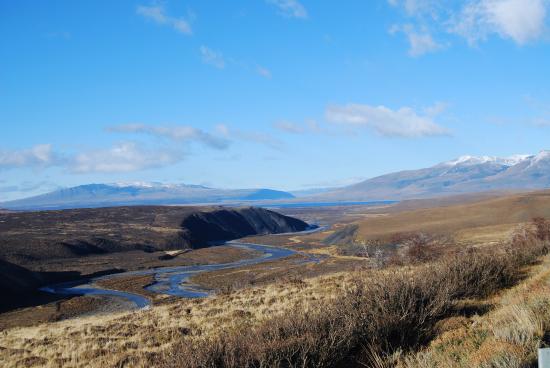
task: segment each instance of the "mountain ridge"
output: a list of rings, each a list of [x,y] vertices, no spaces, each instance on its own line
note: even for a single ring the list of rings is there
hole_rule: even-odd
[[[484,156],[462,156],[456,159],[443,162],[427,168],[400,171],[379,176],[321,194],[309,197],[310,201],[333,200],[345,201],[350,200],[400,200],[503,190],[531,190],[542,189],[550,187],[550,150],[544,150],[534,155],[516,155],[508,157]]]
[[[544,150],[534,155],[521,154],[507,157],[487,156],[461,156],[455,159],[439,163],[427,168],[394,172],[372,178],[345,187],[311,189],[306,191],[293,193],[266,188],[252,189],[220,189],[199,185],[144,182],[104,184],[87,184],[74,187],[60,189],[46,194],[0,203],[0,207],[6,210],[27,210],[89,208],[136,205],[168,205],[231,204],[252,202],[256,204],[277,203],[282,201],[297,202],[371,201],[416,199],[483,192],[545,189],[550,187],[550,150]]]
[[[86,184],[73,187],[59,189],[51,192],[39,195],[0,203],[0,207],[9,210],[37,210],[52,209],[89,208],[136,205],[182,205],[191,204],[222,203],[226,201],[246,201],[292,199],[293,195],[287,192],[264,188],[254,189],[219,189],[198,185],[150,183],[138,182],[129,184],[123,183],[106,184],[98,183]]]

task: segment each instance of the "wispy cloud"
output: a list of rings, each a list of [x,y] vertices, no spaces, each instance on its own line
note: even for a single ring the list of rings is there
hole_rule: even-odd
[[[356,128],[366,127],[374,130],[382,136],[395,137],[415,138],[429,136],[448,135],[449,131],[435,122],[433,114],[419,114],[409,107],[404,107],[394,110],[384,106],[374,106],[358,104],[349,104],[342,106],[332,106],[328,107],[325,114],[328,121],[334,123],[346,125],[347,127]]]
[[[390,33],[394,34],[400,32],[404,33],[407,37],[410,46],[409,49],[409,55],[413,57],[417,57],[423,55],[427,53],[436,51],[443,48],[444,46],[435,41],[432,35],[428,30],[424,29],[419,31],[414,26],[410,24],[404,25],[395,25],[390,29]]]
[[[28,149],[14,150],[0,150],[0,169],[5,168],[32,167],[45,167],[57,165],[60,160],[59,156],[53,152],[52,145],[50,144],[39,144]]]
[[[409,54],[414,57],[446,48],[450,42],[441,43],[435,40],[446,37],[450,40],[449,36],[458,36],[466,40],[470,46],[475,46],[493,36],[511,40],[520,46],[541,39],[547,31],[546,22],[549,2],[545,0],[464,0],[455,2],[432,0],[388,0],[389,4],[397,8],[403,9],[408,21],[401,25],[394,26],[390,31],[394,33],[400,31],[407,36],[410,45]]]
[[[429,16],[432,18],[437,18],[439,11],[440,13],[444,7],[445,9],[445,1],[437,0],[388,0],[389,4],[395,7],[399,7],[404,9],[407,15],[412,16]]]
[[[299,1],[295,0],[267,0],[267,2],[273,5],[278,8],[280,14],[286,17],[299,18],[305,19],[309,16],[306,9]]]
[[[223,56],[220,52],[212,50],[204,45],[200,47],[200,51],[202,59],[202,61],[206,64],[211,65],[219,69],[221,69],[225,68],[225,60]]]
[[[545,25],[547,1],[543,0],[482,0],[480,1],[470,1],[464,6],[461,12],[454,17],[450,31],[466,38],[470,44],[475,44],[480,41],[484,40],[491,34],[497,34],[503,38],[511,39],[521,45],[538,38],[542,35]]]
[[[75,173],[104,173],[137,171],[152,168],[156,168],[170,165],[178,162],[182,160],[183,156],[182,152],[178,150],[162,149],[147,149],[142,145],[132,142],[123,142],[106,149],[101,149],[89,151],[77,154],[70,161],[68,168]]]
[[[161,142],[154,140],[147,143],[139,143],[130,139],[126,141],[119,142],[109,147],[62,152],[57,151],[49,144],[40,144],[26,149],[14,150],[0,149],[0,169],[33,168],[40,168],[57,167],[69,173],[77,174],[86,173],[98,173],[131,172],[168,166],[184,161],[187,156],[186,143],[197,143],[216,150],[224,150],[228,149],[233,140],[248,141],[276,149],[282,149],[282,142],[268,133],[235,129],[225,125],[218,125],[214,133],[210,133],[194,127],[181,125],[169,126],[161,126],[141,124],[125,124],[108,127],[107,132],[133,135],[140,134],[167,140]]]
[[[219,124],[216,128],[219,134],[229,139],[234,139],[251,142],[263,145],[278,150],[282,149],[283,144],[280,140],[269,134],[261,132],[248,131],[244,131],[239,129],[231,128],[224,124]]]
[[[143,17],[156,23],[162,25],[169,26],[177,31],[187,35],[192,35],[192,29],[189,21],[183,18],[178,18],[167,15],[165,10],[163,6],[159,5],[152,5],[148,6],[144,5],[139,5],[136,9],[136,13]]]
[[[301,126],[292,122],[284,120],[285,121],[279,121],[274,124],[274,127],[279,130],[288,133],[297,134],[301,134],[305,131],[304,127]]]
[[[106,129],[111,132],[126,133],[138,133],[167,138],[173,140],[181,142],[185,141],[189,142],[196,141],[212,148],[222,150],[228,148],[230,143],[225,137],[219,137],[194,127],[181,125],[171,126],[158,126],[142,124],[124,124],[110,127]]]
[[[300,124],[292,122],[287,120],[283,120],[279,121],[274,124],[274,128],[278,130],[286,133],[295,134],[318,133],[322,132],[323,130],[319,124],[315,120],[307,119],[304,124]]]

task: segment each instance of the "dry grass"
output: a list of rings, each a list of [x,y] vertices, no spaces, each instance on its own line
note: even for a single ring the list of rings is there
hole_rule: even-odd
[[[431,263],[360,272],[347,272],[304,280],[296,279],[198,300],[182,300],[143,311],[67,320],[33,327],[9,329],[0,333],[0,366],[12,367],[44,366],[49,367],[149,367],[154,366],[177,367],[309,367],[364,364],[368,366],[439,367],[451,366],[514,367],[532,360],[533,349],[540,343],[550,324],[550,301],[544,298],[549,292],[550,272],[535,266],[538,275],[497,299],[501,306],[482,317],[466,317],[457,312],[457,306],[465,299],[495,298],[494,293],[520,280],[525,267],[547,252],[548,237],[537,237],[531,229],[517,234],[509,245],[493,249],[489,253],[483,250],[467,251],[450,258]],[[467,353],[458,364],[455,355],[459,348]],[[412,352],[430,342],[429,348],[417,354]],[[443,323],[448,316],[455,319]]]
[[[221,331],[218,335],[205,337],[190,341],[183,340],[162,354],[161,360],[166,367],[328,367],[361,363],[367,366],[385,363],[393,359],[392,354],[422,346],[434,336],[437,322],[452,313],[454,305],[461,299],[485,297],[516,282],[522,275],[522,267],[528,265],[548,251],[547,239],[536,239],[531,232],[526,232],[524,237],[516,237],[510,245],[496,254],[488,254],[477,251],[468,252],[448,260],[413,269],[364,275],[356,274],[351,278],[352,286],[331,301],[318,303],[310,310],[297,312],[293,315],[278,316],[251,326],[238,326],[233,329]]]
[[[375,239],[388,240],[397,233],[416,233],[421,232],[436,234],[448,235],[463,244],[496,243],[507,239],[510,233],[516,226],[530,222],[533,217],[540,216],[550,218],[550,191],[540,191],[531,193],[511,195],[464,204],[455,204],[439,207],[390,213],[386,216],[371,218],[357,222],[359,224],[358,239],[363,240]]]
[[[190,300],[179,300],[172,304],[156,306],[148,310],[66,320],[34,327],[16,328],[0,332],[0,367],[26,367],[35,358],[42,362],[38,366],[53,367],[63,366],[70,367],[116,367],[128,357],[138,357],[141,362],[128,365],[150,367],[148,355],[161,352],[168,349],[182,339],[190,341],[215,335],[222,331],[232,330],[239,326],[250,326],[280,315],[293,315],[295,310],[309,311],[320,301],[333,299],[350,281],[350,274],[343,273],[324,277],[319,277],[304,281],[294,280],[262,287],[244,289],[238,292],[204,299]]]
[[[532,366],[536,360],[537,348],[548,344],[546,333],[550,330],[550,257],[545,257],[543,262],[533,270],[534,275],[525,282],[504,293],[495,300],[493,310],[482,316],[475,315],[467,320],[462,324],[443,333],[425,349],[417,353],[400,355],[395,364],[402,368],[471,367],[498,367],[507,368]]]

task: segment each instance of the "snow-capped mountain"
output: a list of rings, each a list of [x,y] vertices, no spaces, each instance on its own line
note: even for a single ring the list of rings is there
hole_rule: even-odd
[[[291,193],[268,189],[218,189],[197,185],[152,183],[146,182],[138,182],[136,183],[90,184],[62,189],[41,195],[7,202],[0,203],[0,207],[7,209],[52,209],[125,205],[143,205],[217,203],[222,203],[230,201],[246,201],[288,199],[295,197]]]
[[[503,158],[494,156],[472,156],[466,155],[450,161],[444,162],[435,166],[448,166],[450,167],[459,165],[464,166],[479,165],[477,164],[491,163],[500,164],[506,166],[512,166],[525,160],[533,156],[530,155],[515,155]]]
[[[550,151],[542,151],[535,155],[515,155],[510,157],[476,156],[464,156],[423,169],[403,171],[380,176],[349,186],[318,195],[314,200],[375,200],[390,199],[394,200],[416,198],[499,190],[525,190],[550,188]]]

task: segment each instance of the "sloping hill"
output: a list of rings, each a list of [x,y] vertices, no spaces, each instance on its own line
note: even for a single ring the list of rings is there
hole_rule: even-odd
[[[303,221],[260,208],[250,207],[237,208],[211,207],[183,207],[136,206],[132,207],[113,207],[107,208],[28,212],[0,214],[0,247],[3,259],[23,266],[27,261],[38,261],[43,259],[77,257],[85,255],[136,250],[148,251],[205,247],[211,241],[225,240],[258,234],[291,232],[304,230],[309,226]]]
[[[397,234],[402,234],[420,232],[445,235],[453,235],[459,240],[481,242],[493,242],[505,238],[518,224],[530,222],[533,217],[543,217],[550,218],[550,190],[520,194],[508,195],[461,204],[455,204],[437,207],[388,213],[384,215],[371,217],[357,222],[358,227],[357,237],[364,240],[373,239],[389,240]]]

